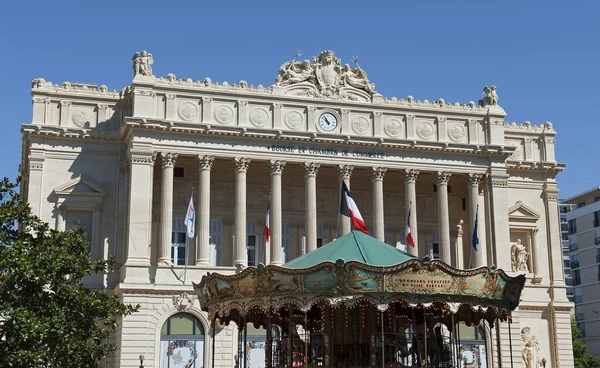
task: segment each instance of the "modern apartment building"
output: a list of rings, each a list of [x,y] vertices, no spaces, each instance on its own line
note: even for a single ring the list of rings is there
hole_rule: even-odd
[[[559,199],[559,203],[558,207],[559,215],[561,239],[561,243],[563,255],[564,276],[565,280],[567,296],[570,301],[574,303],[574,294],[572,274],[571,271],[572,269],[570,253],[569,230],[567,215],[567,213],[575,206],[564,201],[566,200]]]
[[[567,199],[562,202],[564,209],[570,209],[561,214],[561,231],[563,217],[567,224],[568,238],[570,253],[570,269],[575,305],[575,316],[578,327],[586,339],[589,352],[600,356],[600,186]]]

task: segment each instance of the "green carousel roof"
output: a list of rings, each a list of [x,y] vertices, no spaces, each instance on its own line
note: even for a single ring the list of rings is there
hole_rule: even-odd
[[[356,261],[375,266],[392,266],[407,261],[416,257],[393,247],[359,231],[355,230],[329,243],[324,246],[291,261],[283,265],[283,267],[299,269],[312,267],[326,261],[335,263],[339,258],[347,262],[352,261]]]

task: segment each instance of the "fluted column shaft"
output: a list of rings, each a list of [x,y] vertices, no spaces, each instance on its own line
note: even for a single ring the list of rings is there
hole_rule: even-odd
[[[317,216],[316,193],[316,177],[320,164],[318,163],[304,163],[305,177],[305,184],[306,188],[305,193],[306,210],[305,227],[306,231],[307,253],[317,249]]]
[[[271,178],[271,205],[270,230],[271,264],[275,265],[279,265],[283,264],[282,249],[282,206],[281,183],[282,172],[285,166],[285,161],[275,160],[269,160],[269,166]]]
[[[247,267],[246,235],[246,176],[250,161],[250,158],[241,158],[235,157],[234,161],[236,176],[235,209],[234,233],[235,239],[234,266]]]
[[[339,188],[343,187],[342,186],[342,181],[346,183],[349,191],[350,189],[350,179],[353,169],[353,165],[338,165],[337,169],[339,178]],[[339,213],[339,221],[341,230],[339,234],[339,237],[343,236],[351,231],[351,222],[350,218]],[[341,196],[339,201],[344,200]]]
[[[406,244],[407,251],[414,256],[418,256],[418,237],[416,195],[416,180],[420,170],[408,169],[404,170],[405,178],[405,218],[407,222],[410,211],[410,221],[409,225],[411,229],[412,238],[415,244],[415,247]],[[406,235],[408,234],[404,234],[405,238],[402,243],[406,243]]]
[[[372,167],[372,181],[373,189],[372,187],[373,217],[373,234],[375,238],[385,243],[385,234],[384,211],[383,186],[383,181],[387,168],[383,167]]]
[[[200,155],[198,156],[199,172],[199,180],[198,215],[198,235],[196,239],[196,265],[209,265],[209,259],[210,215],[210,176],[214,158],[213,156]]]
[[[473,267],[487,266],[487,252],[486,245],[480,242],[477,246],[477,251],[474,250],[472,245],[474,232],[476,215],[478,216],[478,227],[485,222],[485,215],[482,211],[478,211],[479,197],[479,186],[482,176],[481,174],[468,174],[468,190],[469,212],[469,227],[470,231],[469,235],[470,253],[474,254],[471,258],[474,262]],[[478,228],[478,237],[481,241],[479,235],[480,232]]]
[[[171,248],[172,226],[173,200],[173,169],[178,155],[175,153],[165,152],[161,153],[162,175],[161,202],[160,231],[158,255],[158,264],[160,265],[171,264]]]
[[[449,220],[448,199],[448,180],[452,173],[446,172],[436,172],[435,174],[437,182],[438,222],[440,251],[441,255],[440,259],[444,262],[450,265],[451,263],[451,255],[450,232]]]

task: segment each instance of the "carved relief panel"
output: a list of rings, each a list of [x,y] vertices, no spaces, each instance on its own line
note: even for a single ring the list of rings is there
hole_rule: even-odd
[[[200,122],[200,117],[202,116],[201,105],[198,100],[176,99],[176,117],[180,120],[186,122]]]

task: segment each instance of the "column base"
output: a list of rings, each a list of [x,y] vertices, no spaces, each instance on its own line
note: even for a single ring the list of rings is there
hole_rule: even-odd
[[[150,266],[148,261],[148,264],[133,264],[129,263],[124,265],[120,270],[120,283],[143,284],[150,284]]]

